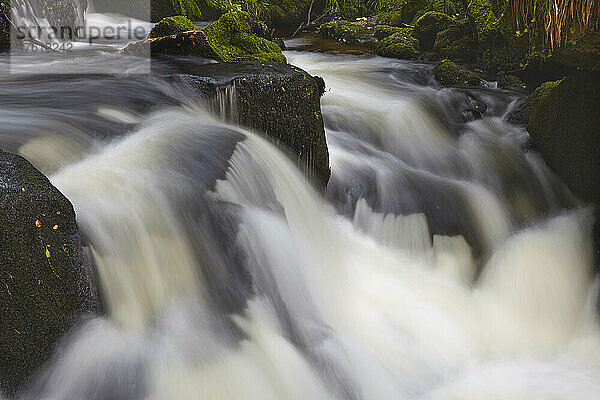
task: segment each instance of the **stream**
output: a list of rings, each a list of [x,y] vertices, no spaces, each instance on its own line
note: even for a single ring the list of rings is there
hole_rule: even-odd
[[[12,73],[0,75],[0,148],[26,156],[74,204],[79,225],[90,244],[99,277],[106,315],[85,320],[65,341],[22,398],[52,400],[274,399],[389,399],[474,400],[597,399],[600,392],[600,333],[596,311],[598,284],[593,268],[591,234],[592,211],[582,206],[528,146],[527,132],[505,118],[518,95],[489,86],[469,89],[440,88],[432,78],[431,65],[364,55],[307,51],[308,39],[293,39],[285,53],[290,63],[324,79],[328,88],[322,100],[332,175],[325,193],[315,188],[288,156],[260,135],[221,117],[229,112],[209,105],[182,82],[167,78],[174,67],[167,61],[153,62],[151,71],[143,71],[138,58],[111,53],[108,46],[76,50],[68,55],[0,55],[2,71],[12,62]]]

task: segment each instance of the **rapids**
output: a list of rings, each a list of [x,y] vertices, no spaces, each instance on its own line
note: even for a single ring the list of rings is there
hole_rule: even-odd
[[[292,49],[286,55],[291,63],[325,79],[328,89],[322,101],[333,174],[325,196],[310,183],[284,153],[255,132],[237,126],[226,98],[219,99],[220,111],[193,97],[191,89],[163,77],[167,67],[157,63],[150,74],[139,74],[135,58],[113,55],[98,49],[63,57],[18,55],[25,70],[0,77],[0,148],[25,155],[73,202],[80,226],[89,240],[100,279],[105,316],[84,320],[62,345],[22,399],[157,399],[430,399],[435,400],[478,399],[597,399],[600,392],[600,331],[596,315],[597,282],[593,271],[590,237],[591,213],[567,192],[535,153],[526,151],[526,131],[505,121],[515,95],[492,88],[467,90],[439,89],[431,78],[430,65],[366,56],[321,54]],[[473,120],[472,113],[481,102],[487,105],[486,117]],[[46,75],[43,65],[50,59],[63,73]],[[103,73],[101,67],[108,64],[120,73]]]

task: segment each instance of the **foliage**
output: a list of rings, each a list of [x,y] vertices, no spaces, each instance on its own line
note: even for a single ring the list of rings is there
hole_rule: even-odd
[[[593,28],[598,28],[600,23],[600,1],[596,0],[511,0],[518,29],[527,29],[532,24],[541,36],[542,40],[552,48],[566,45],[571,33],[581,33]]]

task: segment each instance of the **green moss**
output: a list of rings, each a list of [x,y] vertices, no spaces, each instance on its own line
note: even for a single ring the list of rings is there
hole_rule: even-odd
[[[228,12],[235,11],[235,7],[230,0],[195,0],[196,3],[202,15],[203,19],[208,21],[217,19]]]
[[[354,24],[348,21],[336,20],[324,24],[319,27],[319,34],[323,37],[330,38],[345,43],[363,43],[369,41],[371,38],[371,33],[364,25]]]
[[[421,50],[426,51],[432,50],[438,33],[453,26],[457,26],[458,22],[453,18],[445,14],[433,11],[426,13],[417,20],[414,29],[414,34],[417,39],[419,39]]]
[[[231,62],[247,60],[276,61],[286,63],[286,58],[282,53],[280,48],[274,43],[256,35],[253,29],[253,20],[247,12],[237,11],[225,14],[217,21],[209,25],[203,29],[208,39],[208,43],[211,47],[221,58],[224,62]]]
[[[476,61],[478,52],[477,45],[472,27],[465,19],[456,25],[442,31],[437,34],[434,44],[434,52],[446,58],[468,62]]]
[[[524,90],[525,86],[521,79],[516,76],[508,74],[502,71],[498,73],[497,78],[498,87],[503,89],[518,90]]]
[[[194,0],[153,0],[151,3],[151,19],[154,23],[166,17],[182,15],[187,17],[191,20],[198,20],[202,19],[202,15],[198,6]]]
[[[380,56],[404,59],[413,59],[418,57],[419,53],[419,41],[414,37],[412,28],[400,28],[400,31],[393,34],[385,38],[378,44],[376,52]]]
[[[448,60],[445,60],[434,67],[434,74],[435,78],[440,85],[445,86],[477,86],[481,84],[481,79],[473,72]]]
[[[400,32],[405,28],[402,28],[385,25],[377,25],[374,29],[374,37],[379,40],[382,40],[387,37],[390,36],[395,33]]]
[[[401,11],[394,11],[390,12],[384,12],[377,15],[376,20],[376,24],[381,25],[385,25],[395,27],[401,27],[406,24],[410,23],[411,19],[406,19]]]
[[[150,37],[153,38],[168,36],[196,29],[192,22],[188,18],[184,16],[176,16],[174,17],[167,17],[161,20],[158,24],[154,26],[150,33]]]

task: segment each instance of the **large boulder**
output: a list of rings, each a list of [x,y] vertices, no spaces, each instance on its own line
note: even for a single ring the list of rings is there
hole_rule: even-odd
[[[532,109],[527,128],[532,138],[533,143],[551,169],[561,178],[578,197],[589,202],[600,203],[600,180],[598,176],[600,165],[600,72],[580,71],[571,74],[557,84],[548,87]]]
[[[434,44],[438,33],[458,24],[458,22],[453,18],[443,13],[432,11],[426,13],[417,20],[414,27],[414,35],[419,41],[421,50],[425,51],[429,51],[433,50]]]
[[[472,25],[466,19],[458,22],[448,28],[437,33],[433,48],[434,52],[445,58],[467,62],[473,62],[477,59],[478,53],[477,41],[475,40],[475,36]]]
[[[448,60],[444,60],[436,65],[433,70],[436,81],[443,86],[479,86],[482,82],[481,78],[473,72],[463,67]]]
[[[556,81],[552,81],[546,82],[539,86],[531,93],[521,99],[513,110],[508,116],[508,120],[513,123],[521,124],[526,126],[529,122],[532,110],[536,107],[539,102],[550,94],[553,89],[562,81],[560,80]]]
[[[193,88],[197,95],[208,99],[225,118],[251,129],[263,133],[266,138],[288,150],[292,159],[311,176],[321,188],[325,188],[330,175],[328,150],[320,104],[320,97],[324,93],[325,85],[322,79],[311,75],[297,67],[275,62],[246,61],[235,63],[198,65],[192,61],[174,60],[177,64],[178,75],[173,77]]]
[[[412,28],[399,28],[399,31],[381,40],[378,45],[376,51],[379,56],[403,59],[416,59],[419,55],[419,41],[414,37]]]
[[[0,150],[0,335],[0,390],[10,396],[26,384],[29,377],[49,359],[58,342],[82,316],[96,311],[96,299],[92,276],[75,219],[75,213],[71,204],[51,183],[24,158]]]

